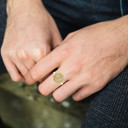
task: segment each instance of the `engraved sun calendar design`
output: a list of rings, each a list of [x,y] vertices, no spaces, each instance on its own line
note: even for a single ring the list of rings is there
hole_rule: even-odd
[[[58,72],[54,72],[53,75],[53,80],[57,83],[61,85],[64,83],[64,77],[62,73]]]

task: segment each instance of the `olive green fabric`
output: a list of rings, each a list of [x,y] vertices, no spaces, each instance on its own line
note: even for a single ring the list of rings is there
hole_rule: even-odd
[[[0,115],[2,119],[5,123],[9,125],[13,128],[79,128],[81,124],[83,116],[84,116],[87,104],[88,103],[82,102],[76,102],[69,98],[66,100],[60,103],[55,101],[51,94],[50,95],[46,97],[41,95],[38,91],[38,83],[33,85],[26,85],[25,83],[21,82],[13,82],[10,78],[8,74],[7,73],[0,76]]]

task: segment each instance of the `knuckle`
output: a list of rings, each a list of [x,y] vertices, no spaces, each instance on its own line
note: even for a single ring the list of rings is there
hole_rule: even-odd
[[[79,61],[76,62],[72,64],[74,65],[70,66],[72,67],[72,70],[75,74],[75,72],[79,72],[80,71],[82,67],[82,63]]]
[[[15,58],[16,54],[15,50],[11,50],[8,52],[10,57],[13,58]]]
[[[4,50],[3,46],[0,50],[1,56],[3,57],[7,56],[7,53],[5,51],[7,50]]]
[[[102,89],[104,85],[102,82],[103,81],[98,81],[94,84],[93,89],[94,87],[96,92]]]
[[[70,47],[66,45],[65,44],[65,48],[64,46],[60,53],[62,57],[65,57],[70,56],[71,52],[71,47]]]
[[[40,47],[42,48],[37,48],[33,49],[33,53],[36,58],[41,58],[45,53],[45,52],[44,48]]]
[[[24,59],[28,58],[27,53],[24,49],[20,50],[19,50],[18,54],[19,58]]]
[[[1,52],[1,56],[3,59],[6,55],[5,54]]]
[[[1,55],[3,55],[4,51],[2,47],[0,50]]]
[[[39,52],[41,55],[45,53],[47,51],[43,49],[45,48],[41,47],[37,49],[39,50]]]
[[[68,74],[72,74],[70,75],[75,74],[79,71],[78,70],[77,66],[72,65],[69,71],[68,70]]]
[[[89,89],[91,92],[92,95],[94,93],[97,92],[102,89],[101,83],[99,83],[95,81],[94,83],[94,81],[89,85]]]
[[[86,72],[85,76],[85,80],[88,82],[90,82],[91,81],[93,77],[91,72]]]

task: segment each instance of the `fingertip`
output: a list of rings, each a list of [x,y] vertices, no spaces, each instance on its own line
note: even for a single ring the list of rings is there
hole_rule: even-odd
[[[39,92],[43,95],[46,96],[50,95],[49,94],[47,90],[42,87],[45,85],[40,84],[38,87]]]
[[[29,75],[30,78],[35,81],[38,81],[39,75],[39,74],[35,69],[31,69]]]
[[[23,81],[23,77],[21,75],[17,74],[15,76],[13,75],[14,76],[10,75],[12,80],[12,81],[16,82]]]
[[[31,78],[30,74],[28,74],[25,78],[25,81],[28,85],[32,85],[37,82],[35,81]]]
[[[62,102],[64,99],[59,96],[58,96],[56,92],[54,92],[53,95],[54,99],[58,102]]]
[[[26,81],[27,86],[28,85],[32,85],[36,83],[32,82],[34,83]]]
[[[77,95],[73,95],[72,98],[74,101],[80,101],[81,100],[79,96]]]
[[[17,68],[13,62],[7,58],[2,59],[4,60],[4,63],[9,74],[12,80],[12,81],[16,82],[24,80],[23,79],[23,77],[19,72]]]
[[[32,75],[31,70],[29,71],[28,72],[25,76],[25,82],[29,85],[34,85],[32,84],[36,83],[37,80],[34,80],[33,76]]]

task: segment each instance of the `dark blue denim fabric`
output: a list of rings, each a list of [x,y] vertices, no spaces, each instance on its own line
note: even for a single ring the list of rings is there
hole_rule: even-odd
[[[107,85],[104,89],[90,97],[90,103],[81,127],[82,128],[128,128],[128,66],[122,73]]]
[[[126,0],[110,0],[112,1],[106,0],[43,0],[45,6],[55,20],[63,38],[69,33],[76,30],[89,25],[99,22],[106,21],[118,18],[119,17],[128,13],[127,8],[128,4]],[[108,84],[104,89],[90,97],[90,103],[84,119],[81,128],[128,128],[128,67],[124,69],[124,70],[121,74]],[[6,20],[5,4],[5,0],[1,0],[0,5],[0,43],[2,43],[5,28]],[[1,62],[0,63],[0,71],[4,70],[3,69]]]
[[[55,20],[58,26],[63,37],[65,37],[68,33],[81,28],[98,22],[110,20],[117,18],[121,16],[120,5],[120,0],[111,0],[111,2],[108,1],[110,0],[43,0],[44,3],[48,11],[51,13]]]
[[[120,4],[121,14],[122,16],[128,14],[128,0],[120,0]]]
[[[7,0],[0,0],[0,49],[3,41],[4,34],[6,23],[6,3],[5,5],[6,1]],[[1,57],[1,52],[0,54],[0,74],[7,71],[6,70],[6,69],[4,65]]]

